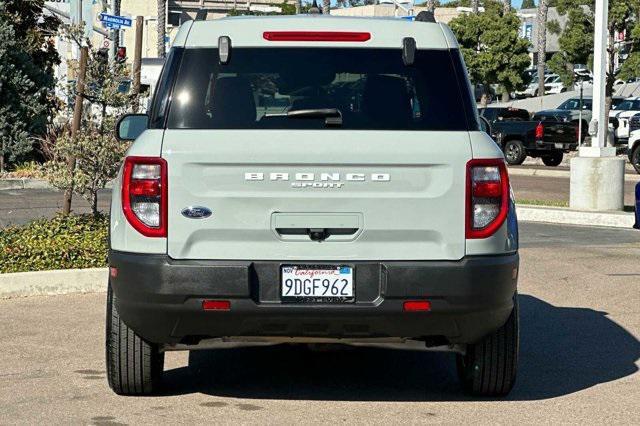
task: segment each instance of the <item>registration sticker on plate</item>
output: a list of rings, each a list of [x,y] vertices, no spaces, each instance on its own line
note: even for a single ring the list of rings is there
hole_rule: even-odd
[[[286,301],[316,302],[345,302],[352,301],[354,296],[353,271],[352,266],[338,265],[286,265],[281,267],[281,298]]]

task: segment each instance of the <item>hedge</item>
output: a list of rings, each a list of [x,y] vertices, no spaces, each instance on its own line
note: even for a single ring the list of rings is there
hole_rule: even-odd
[[[0,273],[4,273],[63,269],[105,267],[107,263],[108,239],[108,217],[103,215],[96,216],[88,215],[75,215],[65,216],[59,215],[51,219],[40,219],[25,225],[0,229]]]

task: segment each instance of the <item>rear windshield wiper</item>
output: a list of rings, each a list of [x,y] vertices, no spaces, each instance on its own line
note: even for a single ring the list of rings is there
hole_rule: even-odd
[[[313,109],[291,110],[284,113],[266,114],[264,117],[268,118],[273,117],[284,117],[297,119],[306,118],[325,118],[325,125],[330,126],[342,126],[342,114],[340,110],[336,108],[325,108],[323,109]]]

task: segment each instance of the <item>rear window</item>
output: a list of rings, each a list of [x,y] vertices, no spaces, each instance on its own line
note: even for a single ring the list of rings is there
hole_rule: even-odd
[[[482,111],[482,115],[490,121],[527,121],[530,119],[528,111],[522,109],[502,108],[488,108]]]
[[[580,108],[580,99],[570,99],[562,103],[558,108],[558,109],[565,110],[579,110]],[[583,109],[591,109],[592,107],[592,101],[589,99],[583,99],[582,103],[583,107]]]
[[[613,106],[613,109],[618,110],[628,111],[631,110],[640,110],[640,100],[625,100],[616,105]]]
[[[293,48],[233,48],[228,64],[220,64],[217,49],[211,48],[185,49],[173,90],[167,124],[167,128],[180,129],[326,129],[382,130],[469,130],[477,128],[463,65],[457,51],[431,50],[417,51],[414,65],[404,66],[400,49]],[[324,117],[303,117],[293,118],[284,116],[287,112],[310,109],[338,109],[342,115],[342,126],[326,126]]]

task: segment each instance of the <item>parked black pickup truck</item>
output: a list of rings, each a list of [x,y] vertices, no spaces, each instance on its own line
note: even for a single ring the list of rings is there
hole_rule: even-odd
[[[544,164],[548,166],[556,166],[560,164],[563,158],[563,153],[577,148],[577,129],[575,123],[561,122],[544,117],[530,116],[529,112],[523,109],[500,107],[479,108],[479,114],[488,121],[491,127],[490,133],[493,138],[504,151],[507,163],[511,165],[518,165],[523,163],[527,156],[536,157],[541,157]]]

